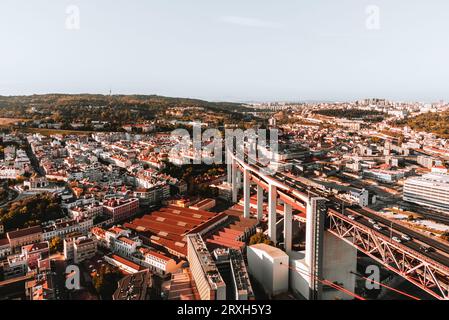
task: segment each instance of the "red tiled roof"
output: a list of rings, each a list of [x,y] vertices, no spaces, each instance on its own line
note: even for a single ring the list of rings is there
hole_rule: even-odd
[[[7,233],[7,235],[9,239],[15,239],[23,237],[34,234],[42,233],[42,228],[39,226],[33,226],[35,227],[31,227],[24,229],[20,229],[15,231],[11,231]]]

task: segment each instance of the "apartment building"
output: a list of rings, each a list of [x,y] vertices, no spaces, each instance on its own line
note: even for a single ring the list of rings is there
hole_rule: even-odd
[[[43,231],[40,226],[28,227],[30,228],[19,229],[15,231],[11,231],[7,233],[7,237],[9,241],[11,249],[15,252],[17,248],[21,248],[24,244],[25,245],[42,242],[43,240]]]
[[[94,257],[97,251],[97,240],[94,238],[89,238],[85,236],[75,236],[64,239],[64,256],[66,260],[78,264],[83,261]]]
[[[427,174],[420,177],[412,177],[406,180],[403,191],[403,200],[449,212],[449,175],[445,174],[431,173],[432,174]]]
[[[139,199],[135,198],[126,199],[118,198],[114,198],[103,201],[104,212],[112,216],[114,223],[132,217],[138,211],[139,207]]]
[[[178,268],[175,260],[171,258],[160,252],[146,248],[139,249],[143,256],[145,265],[153,272],[163,275],[174,272]]]
[[[187,258],[189,262],[191,271],[200,295],[201,300],[226,300],[226,285],[220,273],[202,238],[199,234],[187,234],[188,253]]]

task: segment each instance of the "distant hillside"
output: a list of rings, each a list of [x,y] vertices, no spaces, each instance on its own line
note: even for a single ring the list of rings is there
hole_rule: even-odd
[[[239,118],[242,112],[252,110],[238,103],[216,102],[211,102],[195,99],[165,97],[154,95],[115,95],[111,96],[91,94],[46,94],[44,95],[18,96],[0,96],[0,112],[3,118],[13,118],[40,119],[47,117],[59,122],[69,122],[74,121],[85,122],[91,120],[108,121],[114,123],[122,123],[130,121],[150,120],[162,115],[167,110],[171,108],[184,108],[201,107],[207,111],[215,112],[229,118]]]
[[[236,103],[218,102],[211,102],[195,99],[166,97],[154,95],[116,95],[110,96],[106,95],[86,94],[46,94],[44,95],[18,96],[0,96],[0,108],[3,109],[35,107],[48,107],[83,106],[89,105],[94,106],[116,105],[119,106],[145,106],[154,108],[167,107],[203,107],[227,112],[238,111],[240,112],[249,109],[240,104]]]
[[[376,122],[383,121],[385,114],[382,112],[371,110],[349,109],[340,109],[336,108],[334,109],[321,109],[313,112],[324,116],[340,118],[353,119],[351,120],[358,119],[362,119],[366,121]]]
[[[444,112],[434,113],[428,113],[422,114],[416,117],[401,121],[396,123],[399,125],[403,125],[405,124],[409,126],[413,129],[419,131],[423,131],[433,133],[443,138],[449,138],[449,110]]]

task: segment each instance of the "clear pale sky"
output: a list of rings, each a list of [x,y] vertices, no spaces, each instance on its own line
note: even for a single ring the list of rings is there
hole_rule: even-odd
[[[108,93],[110,88],[115,93],[134,93],[192,97],[215,100],[250,101],[283,100],[350,100],[368,97],[377,97],[401,100],[437,101],[441,99],[449,100],[449,1],[443,0],[167,0],[0,0],[0,95],[8,95],[59,92],[64,93]],[[67,9],[70,5],[78,6],[80,15],[79,31],[66,29]],[[367,8],[371,4],[379,7],[379,29],[371,30],[365,25],[368,18]]]

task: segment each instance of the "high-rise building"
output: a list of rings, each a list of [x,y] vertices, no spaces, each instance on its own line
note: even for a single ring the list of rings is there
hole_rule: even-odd
[[[189,234],[187,237],[188,251],[187,258],[189,262],[191,271],[196,285],[198,289],[201,300],[226,300],[226,285],[216,265],[203,240],[199,234]]]
[[[407,201],[449,212],[449,174],[444,174],[430,173],[432,174],[427,174],[420,177],[414,177],[407,179],[404,185],[403,199]]]

